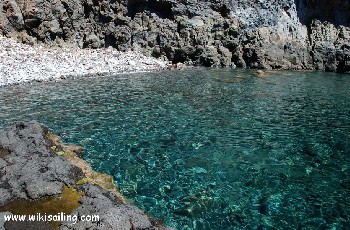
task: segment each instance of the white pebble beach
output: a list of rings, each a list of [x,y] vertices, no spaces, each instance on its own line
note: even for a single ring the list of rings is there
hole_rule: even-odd
[[[138,52],[121,52],[111,48],[99,49],[90,49],[68,48],[37,46],[26,45],[0,35],[0,86],[15,84],[34,81],[46,81],[60,79],[64,79],[68,77],[72,77],[102,75],[113,75],[123,73],[157,71],[167,68],[167,62],[159,60],[155,58],[145,56]]]

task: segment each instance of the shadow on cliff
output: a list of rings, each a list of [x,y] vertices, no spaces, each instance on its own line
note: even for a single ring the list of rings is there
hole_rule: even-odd
[[[315,19],[322,21],[322,22],[327,21],[337,26],[341,25],[346,26],[350,26],[350,0],[294,0],[295,6],[296,4],[297,13],[301,23],[305,25],[309,25],[312,20]]]
[[[134,18],[137,13],[142,13],[140,12],[148,11],[149,13],[157,15],[159,18],[166,19],[173,19],[172,9],[172,5],[171,3],[166,1],[150,0],[129,0],[128,3],[127,7],[128,11],[128,16]]]

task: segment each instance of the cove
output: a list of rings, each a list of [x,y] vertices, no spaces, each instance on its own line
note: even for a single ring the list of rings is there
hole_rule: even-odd
[[[34,83],[0,88],[0,129],[19,121],[37,120],[50,128],[66,142],[84,146],[84,157],[96,170],[111,175],[125,197],[150,214],[164,221],[167,225],[182,229],[339,229],[350,225],[350,80],[349,76],[331,73],[276,71],[269,72],[263,77],[256,77],[254,70],[196,68],[192,70],[129,74],[98,78],[70,79],[60,82]]]

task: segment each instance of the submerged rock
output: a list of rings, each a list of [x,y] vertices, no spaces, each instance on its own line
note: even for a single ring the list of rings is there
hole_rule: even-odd
[[[27,223],[27,227],[31,229],[53,229],[58,227],[62,229],[81,229],[85,228],[104,229],[171,229],[161,225],[155,220],[145,214],[136,207],[126,204],[113,182],[110,176],[94,172],[88,164],[76,154],[82,154],[80,147],[66,146],[61,143],[58,138],[37,122],[33,121],[25,123],[21,122],[4,130],[0,131],[0,176],[0,213],[9,212],[15,214],[30,215],[43,214],[54,214],[62,212],[80,217],[84,215],[98,215],[100,220],[88,221],[82,221],[78,218],[76,222],[68,221]],[[0,228],[11,229],[20,229],[25,222],[0,222]]]
[[[266,77],[266,75],[267,75],[265,71],[259,70],[257,71],[256,72],[256,76],[259,77]]]

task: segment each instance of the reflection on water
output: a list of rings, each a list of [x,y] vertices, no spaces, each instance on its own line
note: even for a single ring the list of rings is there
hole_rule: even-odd
[[[98,170],[111,174],[124,195],[151,214],[180,229],[304,229],[338,229],[350,226],[350,76],[324,73],[270,72],[263,78],[256,77],[253,70],[195,69],[194,70],[124,75],[108,78],[92,78],[81,80],[46,83],[0,88],[0,126],[4,127],[17,121],[36,119],[50,127],[67,142],[84,145],[85,149],[85,158]]]

